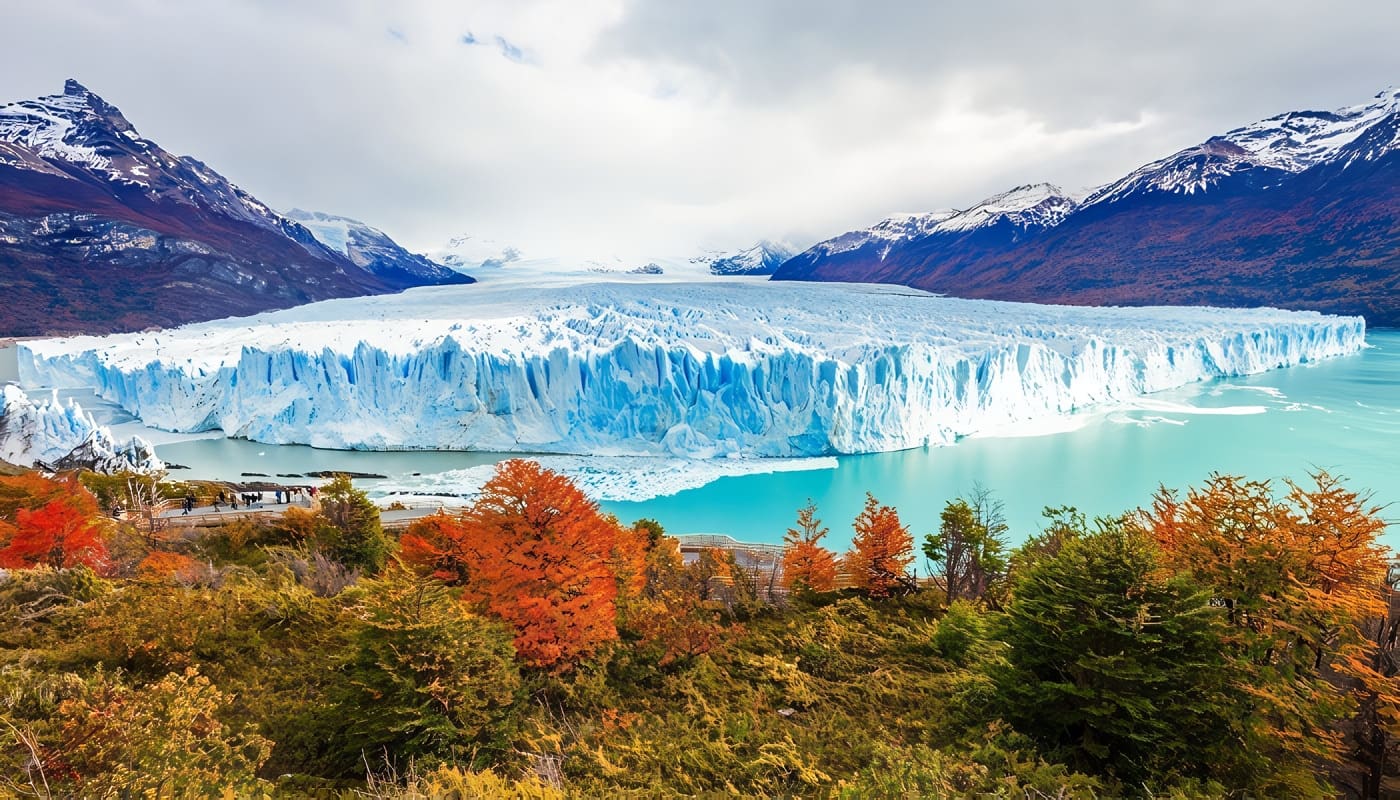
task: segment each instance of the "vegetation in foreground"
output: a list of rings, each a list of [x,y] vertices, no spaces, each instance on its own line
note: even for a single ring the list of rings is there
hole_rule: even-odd
[[[1397,616],[1378,510],[1327,474],[1283,487],[1218,474],[1184,495],[1161,490],[1144,509],[1091,523],[1071,508],[1047,509],[1043,531],[1012,551],[995,496],[982,488],[946,504],[935,529],[917,541],[896,511],[871,496],[854,524],[853,551],[839,556],[822,546],[827,531],[812,504],[798,511],[780,564],[761,565],[744,552],[683,552],[653,521],[620,525],[563,478],[527,461],[505,462],[473,507],[416,521],[400,535],[384,532],[374,506],[343,477],[323,489],[318,511],[292,509],[274,526],[241,521],[191,536],[111,519],[102,509],[190,489],[108,481],[27,474],[0,477],[0,789],[15,796],[518,797],[685,796],[952,797],[1388,797],[1400,790],[1400,693],[1396,677]],[[916,551],[927,578],[914,579]]]

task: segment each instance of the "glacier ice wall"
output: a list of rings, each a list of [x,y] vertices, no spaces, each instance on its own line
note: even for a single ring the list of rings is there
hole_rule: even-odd
[[[16,385],[5,385],[0,391],[0,459],[18,466],[67,469],[80,467],[106,473],[125,471],[146,473],[164,470],[165,466],[155,455],[151,444],[138,436],[119,442],[109,428],[100,425],[75,402],[60,403],[56,390],[51,398],[36,403]]]
[[[611,284],[537,288],[472,286],[415,290],[392,296],[330,301],[249,318],[224,320],[161,332],[22,343],[20,373],[25,385],[89,386],[156,428],[188,432],[215,429],[259,441],[348,449],[421,448],[580,454],[785,457],[885,451],[940,443],[999,426],[1030,421],[1215,377],[1246,374],[1354,352],[1365,345],[1363,319],[1265,309],[1059,307],[943,298],[897,287],[838,284]]]

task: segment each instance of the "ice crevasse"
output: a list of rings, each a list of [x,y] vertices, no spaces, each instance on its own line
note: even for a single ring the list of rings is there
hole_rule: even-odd
[[[898,287],[844,284],[606,283],[540,288],[471,286],[412,290],[398,295],[330,301],[248,318],[221,320],[162,332],[26,342],[19,351],[22,383],[49,386],[89,386],[156,428],[185,432],[215,429],[257,441],[347,449],[419,448],[572,454],[789,457],[886,451],[942,443],[998,426],[1022,423],[1216,377],[1248,374],[1351,353],[1366,345],[1363,319],[1268,309],[1060,307],[944,298]]]

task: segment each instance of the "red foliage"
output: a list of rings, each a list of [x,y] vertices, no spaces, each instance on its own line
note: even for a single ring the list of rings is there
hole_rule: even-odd
[[[563,670],[617,637],[615,604],[620,585],[631,593],[640,577],[638,555],[632,553],[643,537],[628,535],[569,480],[530,461],[503,461],[475,504],[458,516],[438,515],[415,523],[403,537],[403,559],[448,582],[464,585],[465,598],[514,626],[516,651],[527,664]]]
[[[98,572],[105,571],[107,564],[107,552],[102,535],[102,528],[96,515],[85,513],[78,503],[64,499],[51,501],[35,510],[21,508],[16,513],[15,532],[0,553],[0,567],[23,568],[42,566],[61,568],[86,565]]]
[[[885,597],[893,593],[907,581],[907,569],[913,558],[913,539],[907,527],[902,524],[896,510],[889,506],[879,505],[874,496],[868,493],[863,511],[853,523],[855,533],[852,543],[853,548],[847,559],[855,584],[866,590],[871,597]]]
[[[815,516],[816,510],[815,504],[809,500],[808,505],[798,511],[797,527],[788,529],[784,538],[786,547],[783,556],[783,583],[790,590],[804,590],[820,593],[834,590],[836,585],[837,567],[834,554],[820,545],[820,541],[829,532]]]
[[[96,499],[72,476],[65,479],[46,478],[38,473],[28,472],[14,476],[0,476],[0,522],[13,521],[19,509],[34,510],[54,500],[69,498],[79,504],[78,508],[86,513],[97,514]]]

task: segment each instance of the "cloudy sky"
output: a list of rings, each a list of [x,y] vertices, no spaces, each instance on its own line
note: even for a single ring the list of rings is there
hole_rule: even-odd
[[[0,59],[0,99],[18,99],[56,92],[72,76],[123,110],[139,131],[173,152],[195,155],[273,206],[324,210],[364,219],[418,250],[431,250],[464,232],[520,246],[527,254],[638,258],[744,246],[763,236],[804,245],[897,212],[962,207],[1014,185],[1047,180],[1072,189],[1095,185],[1218,132],[1286,110],[1354,105],[1400,80],[1400,3],[1276,0],[1096,2],[1009,0],[975,3],[791,0],[50,0],[9,4]]]

